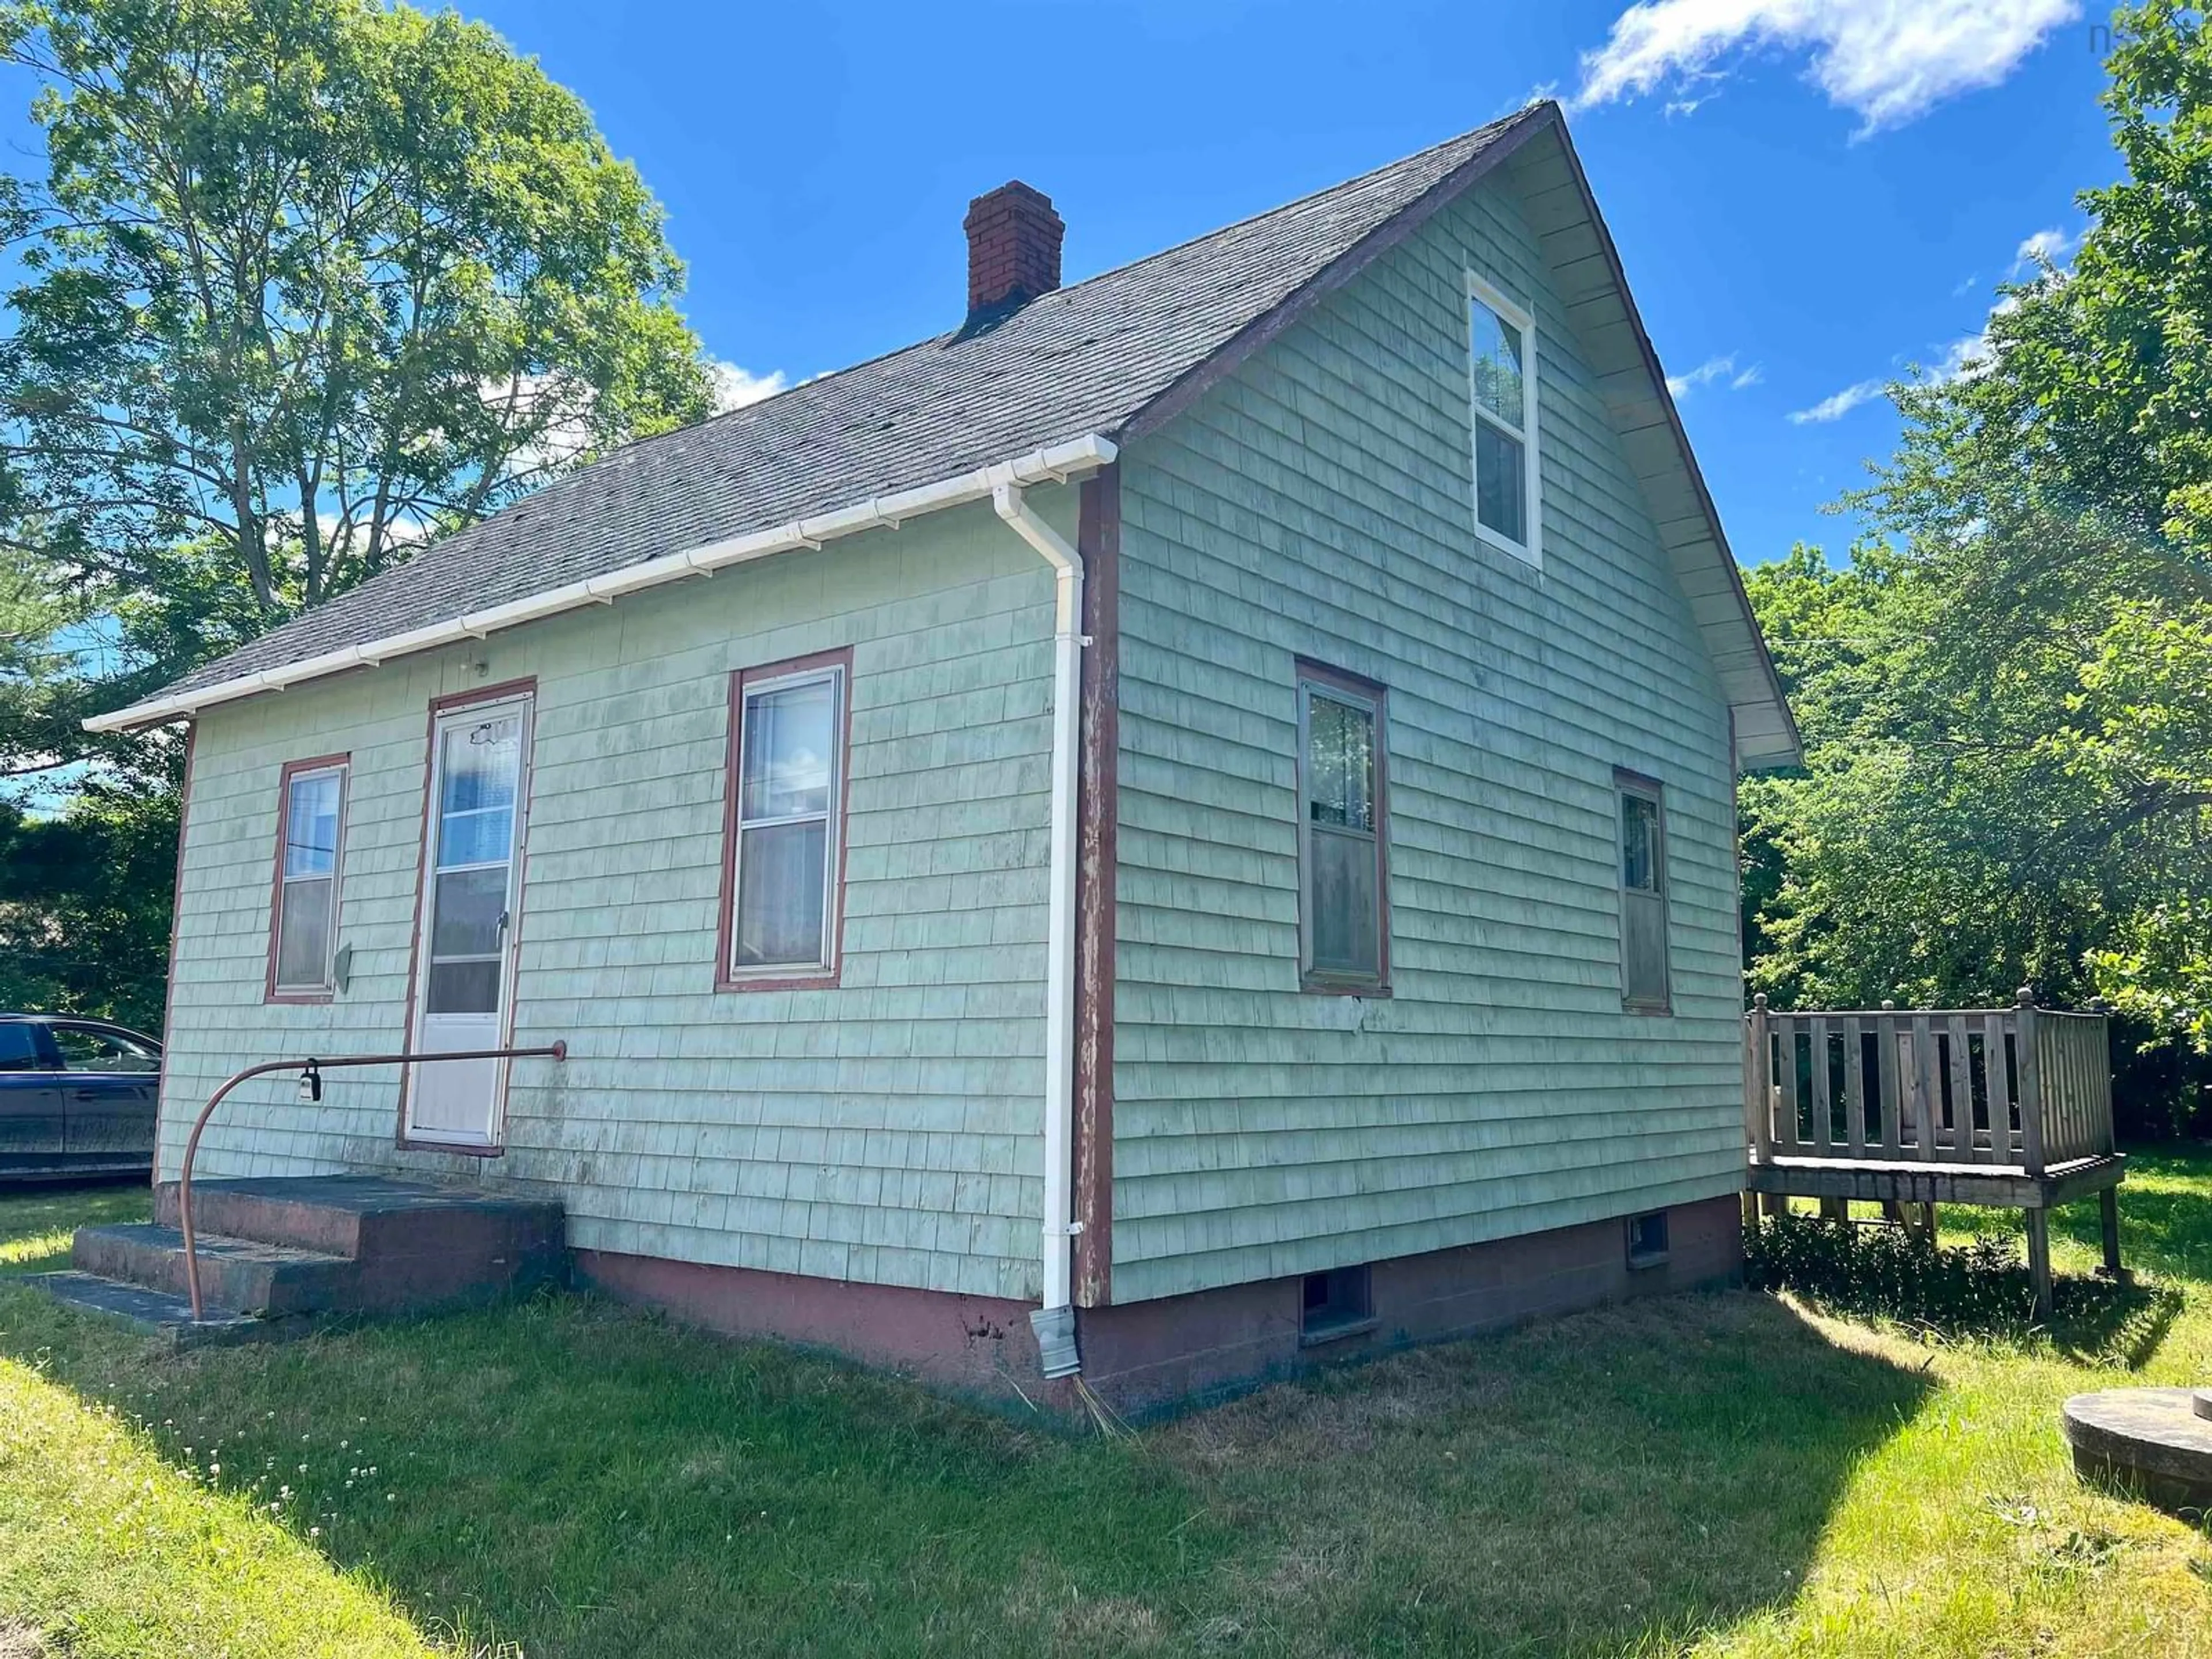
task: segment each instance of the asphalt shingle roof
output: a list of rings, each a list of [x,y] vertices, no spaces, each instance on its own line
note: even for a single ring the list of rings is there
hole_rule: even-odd
[[[1377,228],[1534,113],[1524,111],[1359,178],[1037,299],[983,332],[947,334],[790,389],[769,399],[617,451],[177,682],[168,691],[186,691],[504,604],[588,577],[967,471],[1091,432],[1108,436]]]

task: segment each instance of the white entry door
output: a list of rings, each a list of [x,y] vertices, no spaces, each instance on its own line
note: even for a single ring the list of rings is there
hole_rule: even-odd
[[[449,1053],[504,1047],[510,1025],[514,936],[531,730],[532,700],[526,696],[471,706],[441,715],[434,723],[416,951],[418,965],[412,1034],[417,1053]],[[424,1064],[410,1068],[405,1135],[410,1140],[473,1148],[501,1145],[507,1061],[485,1060]]]

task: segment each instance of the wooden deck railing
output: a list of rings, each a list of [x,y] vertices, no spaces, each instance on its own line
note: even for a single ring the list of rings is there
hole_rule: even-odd
[[[1746,1126],[1754,1164],[1789,1158],[1990,1164],[2042,1174],[2051,1166],[2115,1152],[2106,1016],[2039,1009],[2025,989],[2014,1006],[1984,1010],[1898,1010],[1787,1012],[1771,1010],[1761,994],[1747,1017]]]

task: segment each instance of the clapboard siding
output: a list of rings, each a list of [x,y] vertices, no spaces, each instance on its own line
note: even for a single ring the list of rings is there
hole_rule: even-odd
[[[1566,1225],[1724,1194],[1741,1184],[1739,981],[1729,721],[1721,686],[1521,209],[1510,170],[1460,201],[1123,459],[1113,1285],[1116,1300],[1144,1299]],[[1393,989],[1389,1000],[1310,995],[1298,990],[1295,659],[1304,654],[1388,685]],[[1529,307],[1539,323],[1543,572],[1479,543],[1472,522],[1464,273],[1470,268]],[[1663,781],[1669,835],[1671,1017],[1622,1012],[1613,769],[1620,765]]]
[[[397,1048],[403,1036],[429,699],[474,685],[535,675],[538,698],[514,1032],[518,1044],[568,1040],[568,1063],[519,1062],[507,1109],[507,1155],[492,1164],[393,1149],[397,1081],[385,1073],[332,1074],[321,1105],[296,1103],[289,1081],[247,1086],[208,1131],[198,1168],[210,1176],[398,1168],[547,1186],[566,1202],[576,1246],[1010,1297],[1037,1296],[1052,585],[1047,567],[981,507],[944,514],[499,635],[483,642],[209,711],[201,720],[184,854],[161,1166],[173,1176],[191,1115],[228,1072],[266,1057]],[[840,988],[718,994],[713,992],[730,670],[849,644],[855,650],[843,978]],[[349,988],[325,1006],[263,1005],[278,771],[288,758],[350,750],[339,936],[355,952]],[[1073,489],[1032,495],[1064,532],[1073,533]]]

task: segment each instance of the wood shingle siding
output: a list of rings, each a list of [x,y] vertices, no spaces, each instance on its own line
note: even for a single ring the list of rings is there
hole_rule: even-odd
[[[747,567],[437,653],[206,712],[199,724],[182,872],[161,1171],[173,1178],[191,1115],[231,1070],[263,1059],[398,1048],[416,894],[426,704],[471,684],[535,676],[537,720],[514,1041],[570,1042],[568,1063],[518,1062],[507,1112],[507,1152],[496,1164],[394,1149],[396,1077],[334,1074],[320,1107],[300,1106],[287,1079],[243,1089],[207,1131],[198,1171],[208,1177],[386,1168],[544,1184],[566,1203],[577,1246],[1012,1298],[1036,1297],[1052,578],[1045,565],[981,506]],[[850,645],[854,655],[842,987],[733,996],[714,989],[731,670]],[[353,949],[350,983],[327,1006],[263,1006],[278,772],[288,759],[351,750],[338,939]],[[1073,488],[1031,494],[1062,533],[1074,533]]]
[[[1146,1299],[1568,1225],[1725,1194],[1741,1184],[1740,1003],[1728,708],[1714,669],[1506,168],[1444,212],[1161,429],[1124,450],[1113,1276],[1116,1301]],[[1296,794],[1297,657],[1333,663],[1389,688],[1391,1000],[1299,994]],[[1465,274],[1471,269],[1529,307],[1538,324],[1543,572],[1482,544],[1474,533]],[[1616,766],[1661,779],[1667,792],[1673,1014],[1638,1016],[1621,1008]]]

